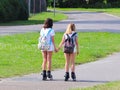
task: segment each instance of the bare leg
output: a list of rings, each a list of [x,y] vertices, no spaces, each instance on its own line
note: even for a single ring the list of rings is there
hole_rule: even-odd
[[[52,51],[48,52],[47,53],[47,65],[48,69],[47,73],[47,77],[51,80],[53,79],[51,74],[51,70],[52,58]]]
[[[75,55],[77,54],[74,53],[70,55],[71,63],[71,78],[74,80],[72,81],[76,81],[75,68]]]
[[[64,78],[65,76],[65,81],[68,81],[69,77],[69,68],[70,58],[70,54],[68,54],[64,53],[65,59],[66,60],[65,67],[65,74]]]
[[[69,72],[69,68],[70,58],[70,54],[65,54],[67,53],[64,54],[66,62],[65,65],[65,71],[68,72]]]
[[[76,54],[74,53],[70,55],[70,60],[71,58],[70,62],[71,60],[71,72],[75,72],[75,58]]]
[[[47,51],[42,51],[43,60],[42,67],[42,71],[43,69],[42,73],[42,77],[43,75],[42,80],[46,80],[47,78],[46,74],[46,70],[47,58]]]
[[[47,52],[47,62],[48,66],[46,67],[48,67],[48,71],[51,71],[51,67],[52,59],[52,52]]]
[[[42,66],[42,70],[46,70],[47,58],[47,51],[42,51],[43,61]]]

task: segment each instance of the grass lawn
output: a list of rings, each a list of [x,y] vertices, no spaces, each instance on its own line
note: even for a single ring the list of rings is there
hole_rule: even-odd
[[[69,90],[120,90],[120,81],[115,81],[117,82],[111,82],[106,84],[94,86],[94,87],[83,88],[71,89]]]
[[[41,52],[37,49],[37,45],[39,34],[40,33],[28,33],[24,34],[17,34],[9,36],[0,36],[0,74],[0,78],[10,77],[18,75],[22,75],[32,73],[40,72],[41,70],[42,59]],[[83,32],[85,33],[80,32],[79,35],[80,54],[77,56],[76,60],[76,64],[81,64],[94,61],[106,56],[106,55],[111,54],[114,52],[119,52],[120,50],[120,33],[112,33],[94,32]],[[63,68],[64,66],[64,61],[65,63],[64,56],[62,50],[60,52],[56,53],[53,54],[52,68],[54,69],[59,68]],[[56,33],[55,38],[55,42],[57,46],[58,46],[63,34],[64,33]]]
[[[52,18],[54,22],[62,20],[67,18],[67,16],[61,13],[56,13],[54,17],[54,15],[53,12],[42,12],[44,13],[34,14],[36,15],[31,15],[31,16],[28,20],[24,21],[13,21],[4,23],[0,23],[0,26],[4,26],[17,25],[28,25],[39,24],[43,24],[45,19],[48,18]]]

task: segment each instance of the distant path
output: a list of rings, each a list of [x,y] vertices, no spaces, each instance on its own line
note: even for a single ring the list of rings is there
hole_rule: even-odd
[[[66,27],[68,24],[69,23],[75,23],[76,25],[77,30],[79,31],[86,32],[96,31],[100,32],[98,31],[103,32],[120,32],[120,17],[118,17],[110,15],[104,13],[94,12],[82,12],[75,11],[71,12],[63,12],[69,17],[67,18],[69,19],[58,22],[54,23],[54,27],[53,27],[56,32],[61,32],[65,31]],[[42,26],[42,24],[38,25],[33,25],[17,26],[0,26],[0,35],[12,34],[17,33],[32,32],[36,32],[40,31],[40,29]]]
[[[55,30],[58,31],[64,31],[65,28],[63,27],[66,27],[68,23],[75,23],[78,31],[87,32],[93,31],[108,32],[120,32],[120,17],[115,16],[108,14],[96,12],[66,12],[68,13],[64,13],[68,15],[68,19],[66,20],[60,21],[62,22],[58,22],[53,26],[55,26]],[[59,30],[59,26],[61,27]]]

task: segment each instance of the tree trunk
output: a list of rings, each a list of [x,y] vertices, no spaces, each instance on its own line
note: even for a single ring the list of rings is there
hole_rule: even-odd
[[[41,8],[42,6],[41,11],[47,11],[47,9],[46,0],[41,0]]]
[[[30,9],[31,13],[37,13],[45,11],[47,11],[46,0],[31,0],[31,11]],[[28,0],[25,1],[28,3]]]

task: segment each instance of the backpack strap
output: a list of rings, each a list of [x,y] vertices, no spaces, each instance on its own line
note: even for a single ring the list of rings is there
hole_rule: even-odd
[[[77,33],[75,33],[77,32],[73,33],[71,37],[75,36]]]
[[[66,34],[69,40],[70,36],[67,34]]]
[[[67,39],[66,38],[65,42],[68,40],[71,40],[69,39],[73,37],[78,33],[74,32],[76,33],[73,33],[71,37],[67,34],[65,35],[67,35]],[[72,41],[73,43],[73,40]]]
[[[42,29],[41,33],[44,35],[41,36],[48,36],[49,34],[52,30],[51,28],[47,33],[46,35]]]
[[[52,30],[53,29],[50,29],[47,34],[46,36],[50,35],[49,34]],[[51,37],[49,43],[51,46],[52,41]]]
[[[76,32],[72,34],[71,38],[75,36],[77,33]],[[69,39],[71,37],[67,34],[66,34]]]
[[[47,34],[46,36],[50,35],[49,34],[52,30],[53,29],[50,29]]]
[[[68,34],[64,34],[67,36],[67,39],[65,39],[65,42],[70,39],[70,36]]]

